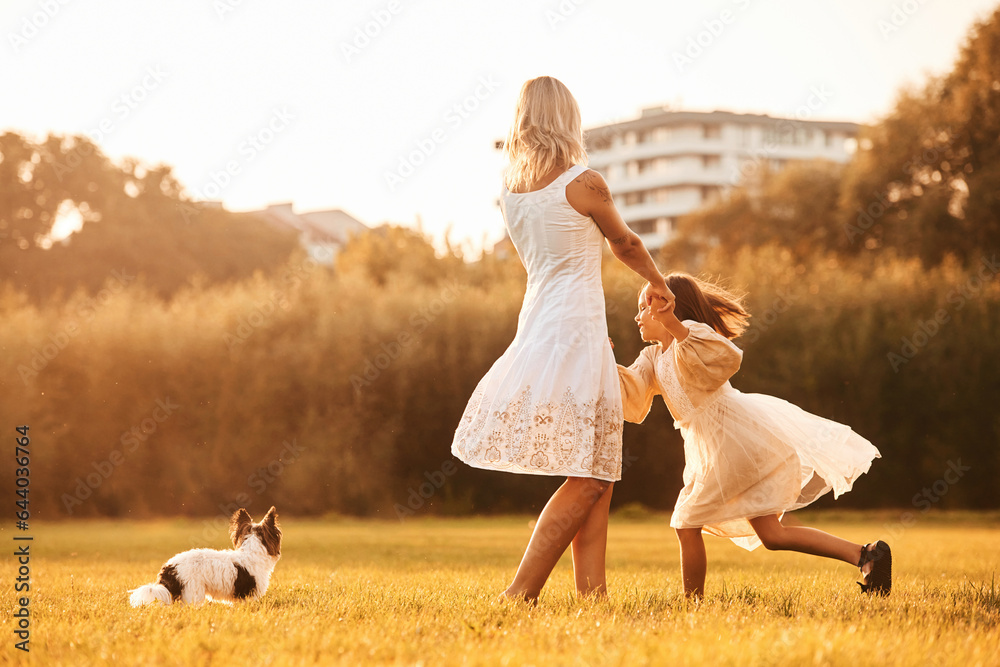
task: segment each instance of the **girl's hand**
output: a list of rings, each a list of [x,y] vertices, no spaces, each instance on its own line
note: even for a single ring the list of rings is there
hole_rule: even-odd
[[[609,337],[608,336],[608,340],[612,350],[614,349],[614,344],[611,338]]]
[[[659,296],[653,296],[650,303],[653,306],[651,316],[653,320],[665,326],[678,322],[675,312],[676,306],[676,301],[672,300],[668,302]]]
[[[653,306],[651,316],[653,320],[664,326],[674,339],[680,341],[685,339],[689,332],[687,328],[677,317],[675,312],[676,306],[676,300],[666,303],[662,300],[656,297]]]
[[[659,285],[647,284],[645,289],[646,301],[648,305],[653,306],[655,299],[659,299],[662,303],[658,304],[659,307],[654,307],[653,312],[665,312],[666,306],[674,304],[675,300],[675,296],[670,289],[666,286],[665,282]]]

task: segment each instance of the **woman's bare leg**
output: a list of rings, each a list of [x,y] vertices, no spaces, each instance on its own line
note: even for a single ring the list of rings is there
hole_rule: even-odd
[[[701,528],[675,528],[680,545],[681,568],[685,597],[698,599],[704,597],[704,586],[707,568],[707,560]]]
[[[606,557],[609,509],[614,484],[609,484],[608,488],[593,507],[572,541],[572,555],[577,594],[588,595],[605,596],[607,592],[606,577]]]
[[[817,529],[798,526],[785,526],[781,524],[777,515],[771,515],[749,519],[751,525],[765,547],[769,550],[788,550],[841,560],[856,566],[860,559],[862,546],[837,537]]]
[[[502,596],[525,599],[531,601],[536,599],[555,565],[594,508],[612,483],[596,479],[570,477],[552,496],[540,515],[514,579]]]

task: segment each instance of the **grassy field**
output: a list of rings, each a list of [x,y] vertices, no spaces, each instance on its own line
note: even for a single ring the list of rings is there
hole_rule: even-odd
[[[44,665],[274,665],[351,664],[796,665],[1000,665],[1000,516],[996,514],[928,514],[906,529],[897,523],[898,514],[797,514],[799,520],[860,542],[887,535],[894,550],[895,582],[890,599],[868,599],[854,585],[856,570],[846,564],[790,553],[746,552],[721,539],[707,538],[709,569],[706,600],[696,608],[681,597],[676,541],[664,516],[613,516],[609,550],[609,598],[599,602],[574,597],[568,556],[559,565],[536,608],[491,603],[507,584],[530,532],[529,517],[456,520],[416,519],[403,523],[283,518],[284,552],[265,599],[242,604],[129,608],[126,590],[153,579],[164,559],[193,545],[225,547],[223,533],[204,541],[205,521],[112,522],[106,521],[40,524],[33,528],[31,655],[14,650],[12,630],[14,559],[8,555],[1,562],[4,627],[0,661]],[[2,529],[0,538],[13,545],[11,528]]]

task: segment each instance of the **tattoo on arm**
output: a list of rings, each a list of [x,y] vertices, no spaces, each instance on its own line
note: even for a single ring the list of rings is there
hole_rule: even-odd
[[[598,181],[598,178],[594,172],[587,170],[574,180],[583,184],[586,188],[595,192],[600,195],[604,203],[611,203],[612,197],[609,189]]]
[[[622,245],[629,241],[630,235],[627,234],[614,239],[608,239],[612,245]]]

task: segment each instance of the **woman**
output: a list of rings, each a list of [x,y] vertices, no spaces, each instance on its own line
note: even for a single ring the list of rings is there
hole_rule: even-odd
[[[530,474],[567,476],[566,482],[554,493],[540,515],[513,582],[501,596],[534,601],[561,555],[571,542],[576,586],[579,594],[604,594],[608,512],[613,482],[620,479],[622,408],[616,363],[608,342],[601,274],[602,243],[606,238],[613,255],[650,283],[650,299],[658,295],[670,303],[674,298],[640,239],[624,224],[602,175],[587,169],[580,115],[576,100],[562,83],[552,77],[539,77],[523,84],[505,149],[509,164],[500,203],[507,230],[529,276],[515,340],[480,381],[464,413],[453,442],[452,453],[474,467]]]

